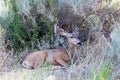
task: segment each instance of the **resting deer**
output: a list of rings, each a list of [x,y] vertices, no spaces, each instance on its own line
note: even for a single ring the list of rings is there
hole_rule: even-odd
[[[70,65],[68,64],[70,61],[70,57],[72,57],[68,55],[66,50],[63,48],[61,49],[50,49],[42,50],[31,53],[28,55],[27,56],[23,62],[22,65],[27,68],[35,68],[35,69],[40,67],[45,60],[48,60],[51,64],[55,65],[59,65],[64,67],[68,67]],[[69,41],[68,40],[69,43],[70,48],[69,46],[70,49],[71,47],[71,51],[73,47],[74,49],[74,46],[78,44],[80,41],[75,38],[69,33],[65,32],[63,29],[59,29],[58,31],[60,34],[61,35],[67,37]]]

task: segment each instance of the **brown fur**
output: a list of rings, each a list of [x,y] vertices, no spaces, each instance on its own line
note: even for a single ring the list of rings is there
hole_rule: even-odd
[[[31,53],[28,55],[27,56],[23,62],[22,65],[27,68],[38,68],[43,62],[46,58],[47,57],[47,53],[44,51],[37,51],[32,53]]]
[[[47,59],[51,64],[56,65],[60,65],[66,67],[68,66],[67,62],[71,61],[70,60],[69,56],[67,55],[65,50],[63,49],[51,49],[47,50],[42,50],[31,53],[26,57],[22,64],[24,67],[29,68],[38,68],[40,65],[41,67],[41,65],[44,61],[45,60]]]

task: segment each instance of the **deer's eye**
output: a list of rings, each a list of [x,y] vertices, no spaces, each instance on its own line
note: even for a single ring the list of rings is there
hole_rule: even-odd
[[[72,36],[69,38],[74,38]]]

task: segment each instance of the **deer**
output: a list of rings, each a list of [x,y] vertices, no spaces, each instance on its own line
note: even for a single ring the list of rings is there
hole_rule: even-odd
[[[65,29],[59,28],[57,30],[57,34],[58,32],[61,36],[65,36],[68,40],[69,48],[67,53],[67,50],[65,48],[51,49],[47,49],[33,52],[28,54],[22,63],[22,66],[28,69],[38,69],[44,62],[45,61],[47,60],[48,61],[53,65],[61,66],[65,67],[69,67],[71,59],[71,56],[73,56],[73,53],[72,53],[74,50],[75,46],[79,44],[80,42],[78,39],[74,38],[74,36],[72,34],[65,31],[63,30]]]

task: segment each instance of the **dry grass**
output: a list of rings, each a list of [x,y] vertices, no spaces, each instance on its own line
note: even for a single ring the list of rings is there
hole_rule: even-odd
[[[0,80],[48,80],[43,78],[48,78],[49,70],[46,70],[46,69],[39,69],[39,70],[25,70],[25,69],[19,69],[18,71],[12,71],[12,72],[4,72],[4,73],[1,73]],[[54,80],[54,79],[51,79]],[[52,78],[53,78],[53,77]]]
[[[0,80],[62,80],[60,79],[65,80],[117,80],[120,76],[120,56],[119,51],[120,53],[120,48],[119,43],[120,45],[120,40],[119,33],[120,35],[120,30],[119,26],[120,26],[119,20],[120,20],[116,19],[120,17],[118,15],[117,18],[113,18],[111,19],[114,24],[115,25],[110,25],[115,28],[114,29],[111,33],[110,36],[112,40],[113,41],[110,41],[104,37],[104,35],[100,32],[102,27],[100,20],[101,17],[96,15],[97,14],[93,14],[86,18],[86,17],[83,11],[82,14],[86,19],[92,26],[90,35],[95,35],[96,39],[97,38],[95,43],[93,43],[89,44],[89,41],[85,43],[85,44],[81,46],[76,48],[76,53],[78,58],[77,59],[76,64],[77,65],[73,64],[68,68],[63,70],[61,69],[56,69],[58,70],[52,69],[54,68],[50,66],[44,67],[39,68],[41,69],[35,70],[30,70],[22,69],[21,67],[16,69],[9,72],[0,72]],[[104,4],[100,5],[104,7],[103,11],[103,13],[105,8],[113,8],[110,10],[114,10],[111,12],[118,11],[120,8],[118,5],[120,5],[120,4],[119,0],[111,0],[113,1],[109,4],[106,2],[104,2]],[[30,6],[28,4],[28,0],[26,0],[26,2],[23,1],[25,0],[18,0],[18,2],[21,1],[19,4],[21,11],[25,11],[26,14],[30,16],[29,12],[26,11],[28,10],[25,10],[30,8]],[[82,8],[77,5],[73,4],[72,4],[69,2],[69,5],[71,5],[75,11],[82,11]],[[38,11],[42,12],[42,9],[40,11],[40,7],[38,4],[40,4],[40,1],[37,3],[38,0],[34,0],[36,1],[38,7]],[[95,7],[95,6],[91,4],[92,5],[88,5],[92,7],[94,6],[94,10],[99,10],[99,7]],[[4,71],[3,69],[11,69],[10,66],[3,68],[4,66],[0,69],[3,71]],[[0,27],[0,44],[1,42],[1,36],[2,30],[0,25]],[[105,19],[109,19],[108,14],[106,14]],[[43,9],[45,9],[45,6],[42,4],[41,3]],[[10,64],[9,62],[7,62],[11,60],[9,59],[6,60],[8,61],[4,61]],[[77,14],[80,14],[82,12],[77,12]],[[13,58],[11,62],[14,63]],[[12,65],[19,65],[17,64],[11,64]],[[24,4],[24,6],[20,6],[23,4]],[[74,1],[75,0],[71,0],[69,1]],[[81,9],[79,10],[78,9],[79,7]],[[113,14],[110,15],[113,17]],[[98,5],[100,4],[96,4],[96,6]],[[99,15],[103,15],[105,14],[101,14]],[[15,68],[17,67],[12,67]],[[77,0],[79,1],[81,0]],[[67,3],[67,0],[66,1]],[[92,0],[91,1],[92,3]]]
[[[110,44],[104,36],[100,36],[99,39],[98,44],[96,45],[93,44],[89,45],[86,44],[78,48],[77,53],[78,54],[79,52],[79,59],[77,60],[79,64],[75,65],[76,64],[72,64],[69,68],[63,69],[58,68],[56,69],[52,66],[48,65],[50,66],[45,67],[44,65],[40,68],[36,70],[28,70],[20,68],[16,71],[17,70],[14,70],[10,72],[1,72],[0,79],[1,80],[49,80],[68,80],[113,80],[112,78],[117,75],[114,71],[116,71],[115,68],[118,70],[120,69],[116,68],[116,67],[120,67],[119,65],[115,66],[108,63],[111,63],[111,57],[108,55],[107,55],[105,50],[110,46]],[[119,64],[116,62],[120,60],[119,59],[115,59],[117,60],[114,60],[115,64]],[[107,78],[104,76],[108,76]],[[119,72],[120,71],[116,72],[119,73]]]
[[[1,73],[0,80],[31,80],[29,78],[31,77],[31,73],[33,73],[33,71],[31,70],[29,71],[25,70],[23,71],[22,69],[21,71],[13,72],[15,71],[9,72]]]

